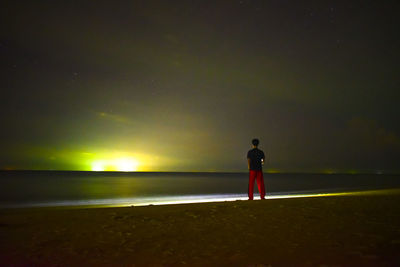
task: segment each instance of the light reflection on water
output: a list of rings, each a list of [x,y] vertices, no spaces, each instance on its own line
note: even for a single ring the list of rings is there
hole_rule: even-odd
[[[247,199],[248,173],[101,173],[79,172],[0,172],[0,207],[65,206],[126,206],[135,205],[185,203],[242,200]],[[365,190],[400,187],[400,181],[399,176],[376,175],[335,175],[313,174],[265,174],[265,180],[268,199],[298,195],[319,196],[324,193],[351,192]]]
[[[4,208],[44,207],[67,207],[76,208],[83,207],[88,208],[111,207],[145,206],[154,205],[163,205],[182,204],[216,202],[237,201],[244,201],[249,200],[247,196],[243,194],[230,195],[226,194],[224,195],[207,195],[185,196],[168,196],[158,197],[136,198],[99,199],[93,200],[60,201],[24,204],[13,204],[4,206]],[[377,195],[400,194],[400,188],[398,189],[391,189],[369,190],[361,191],[343,192],[321,193],[301,193],[299,192],[279,194],[270,194],[266,196],[266,200],[294,198],[319,197],[346,196],[369,195]],[[255,200],[260,200],[259,195],[255,195]]]

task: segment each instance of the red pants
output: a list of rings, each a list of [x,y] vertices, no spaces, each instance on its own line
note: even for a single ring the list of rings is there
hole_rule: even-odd
[[[249,200],[253,200],[254,183],[255,179],[257,180],[257,184],[261,199],[264,199],[265,197],[265,188],[264,184],[263,173],[262,171],[250,170],[249,175],[249,185],[248,194]]]

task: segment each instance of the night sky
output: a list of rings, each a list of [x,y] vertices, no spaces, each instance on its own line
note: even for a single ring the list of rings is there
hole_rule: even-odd
[[[1,94],[0,169],[184,171],[247,171],[246,155],[252,138],[257,137],[267,157],[265,171],[400,171],[399,74],[399,1],[203,1],[147,1],[2,1],[0,5],[0,46]]]

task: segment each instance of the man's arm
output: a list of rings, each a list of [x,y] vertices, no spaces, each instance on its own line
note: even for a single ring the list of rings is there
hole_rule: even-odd
[[[250,171],[250,160],[251,162],[250,158],[247,158],[248,164],[248,168]]]

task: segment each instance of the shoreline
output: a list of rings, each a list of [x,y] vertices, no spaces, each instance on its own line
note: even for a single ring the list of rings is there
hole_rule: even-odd
[[[247,194],[210,194],[208,195],[195,195],[146,197],[102,199],[58,201],[14,204],[8,204],[0,205],[0,210],[17,209],[47,208],[62,209],[72,209],[103,208],[134,207],[144,206],[159,205],[193,204],[200,203],[242,201],[248,200]],[[387,194],[400,194],[400,188],[387,187],[377,188],[366,187],[356,190],[348,188],[329,190],[310,190],[287,192],[281,192],[267,193],[266,199],[270,200],[275,199],[313,197],[345,196],[356,195]],[[255,194],[255,200],[259,200],[259,194]]]
[[[0,209],[0,263],[7,265],[63,266],[82,265],[94,266],[119,265],[155,266],[164,265],[214,266],[285,265],[333,265],[394,266],[400,264],[400,205],[400,189],[339,196],[293,198],[246,201],[216,202],[189,204],[161,205],[109,208],[46,208]]]

